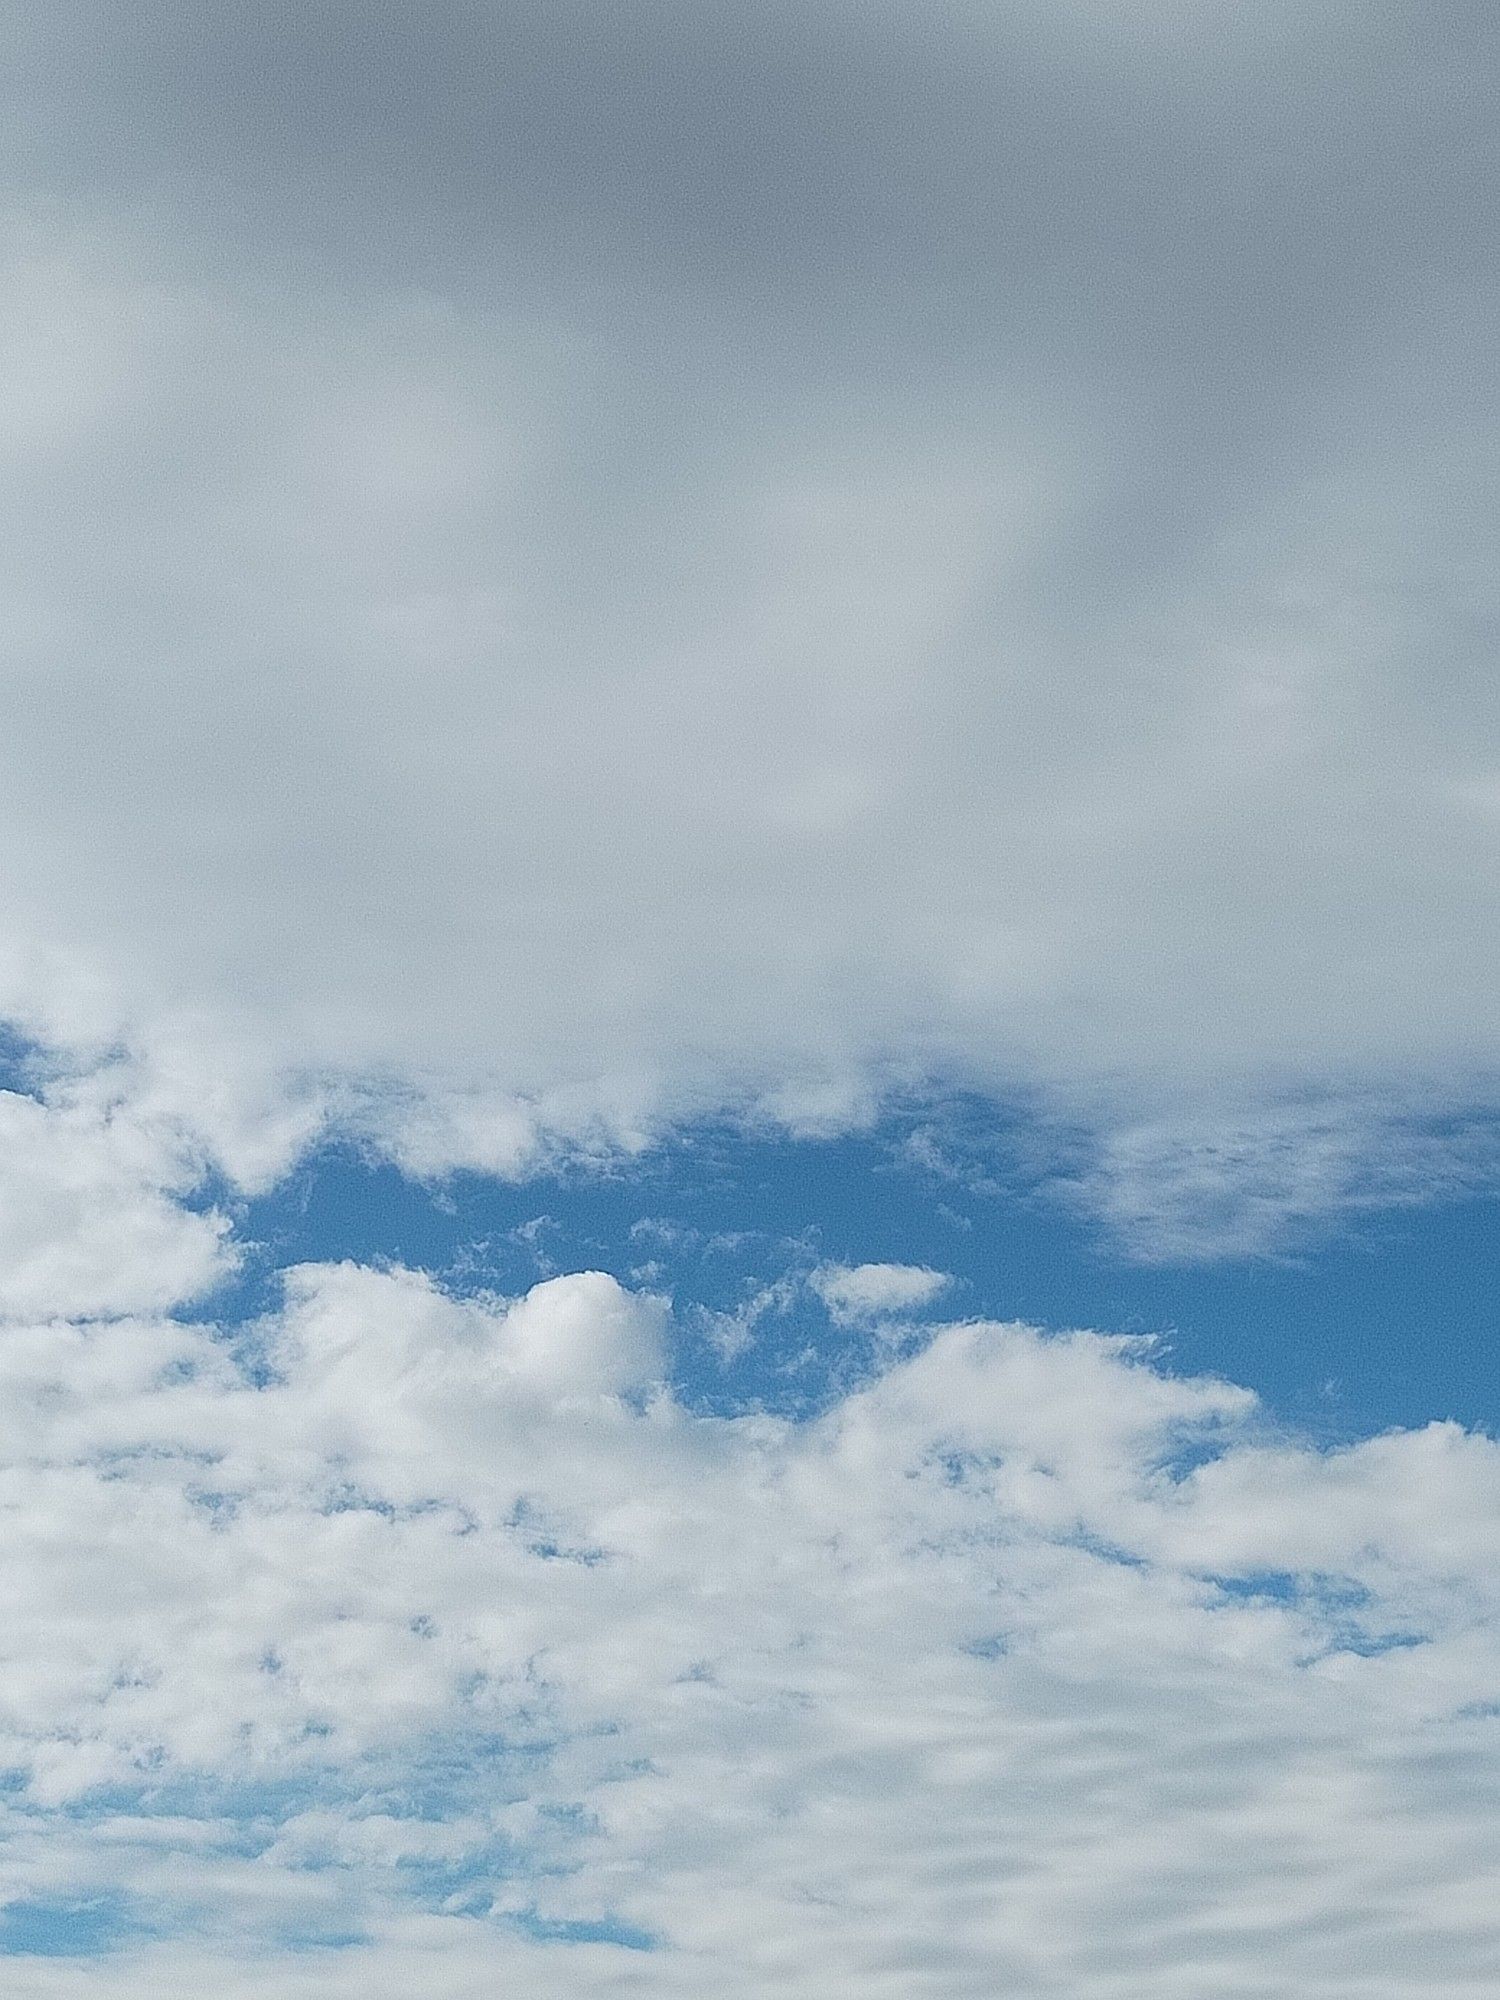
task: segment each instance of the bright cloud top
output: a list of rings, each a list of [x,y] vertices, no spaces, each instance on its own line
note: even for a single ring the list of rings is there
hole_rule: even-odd
[[[164,1320],[11,1325],[0,1348],[4,1625],[0,1742],[19,1784],[4,1804],[4,1894],[13,1908],[113,1909],[117,1950],[85,1962],[21,1960],[27,1996],[186,1994],[213,1954],[215,1990],[250,1996],[527,1993],[1079,1995],[1081,2000],[1252,1992],[1281,2000],[1408,2000],[1492,1983],[1500,1449],[1448,1425],[1323,1452],[1261,1431],[1252,1397],[1220,1381],[1173,1379],[1135,1342],[982,1323],[949,1325],[806,1422],[693,1414],[662,1388],[664,1307],[596,1273],[552,1279],[510,1305],[453,1299],[416,1274],[340,1265],[288,1272],[285,1305],[248,1340]]]

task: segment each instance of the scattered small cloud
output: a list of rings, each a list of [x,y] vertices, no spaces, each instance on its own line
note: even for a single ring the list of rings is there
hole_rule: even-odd
[[[866,1326],[916,1313],[930,1305],[949,1288],[953,1280],[946,1274],[926,1267],[894,1263],[867,1263],[854,1266],[828,1262],[817,1267],[809,1274],[809,1283],[835,1323],[841,1326]]]

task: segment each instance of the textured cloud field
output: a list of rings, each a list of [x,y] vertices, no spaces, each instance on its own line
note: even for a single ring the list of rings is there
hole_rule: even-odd
[[[942,1327],[807,1422],[694,1414],[662,1388],[664,1307],[596,1273],[552,1279],[511,1304],[453,1300],[413,1273],[330,1266],[289,1272],[284,1308],[229,1350],[206,1329],[170,1320],[10,1327],[4,1341],[2,1754],[22,1779],[3,1811],[7,1896],[113,1909],[117,1955],[89,1969],[27,1971],[27,1993],[378,1993],[933,1993],[1411,1995],[1492,1990],[1500,1448],[1444,1424],[1321,1453],[1266,1429],[1249,1395],[1217,1380],[1174,1380],[1132,1341],[973,1322]]]

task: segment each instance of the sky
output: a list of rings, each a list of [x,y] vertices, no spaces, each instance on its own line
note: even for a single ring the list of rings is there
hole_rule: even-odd
[[[1476,0],[742,0],[57,1],[0,11],[0,1985],[19,2000],[484,2000],[779,1999],[1416,2000],[1500,1989],[1500,1014],[1500,677],[1495,672],[1497,18]]]

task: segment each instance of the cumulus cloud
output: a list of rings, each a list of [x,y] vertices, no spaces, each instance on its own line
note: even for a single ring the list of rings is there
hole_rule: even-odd
[[[946,1274],[924,1267],[881,1262],[856,1265],[824,1264],[812,1271],[809,1281],[837,1325],[865,1325],[918,1310],[936,1300],[951,1282]]]
[[[272,2000],[317,1993],[703,1993],[1077,1994],[1084,2000],[1255,1990],[1271,1999],[1480,1991],[1492,1974],[1500,1450],[1450,1424],[1325,1450],[1269,1432],[1246,1391],[1164,1372],[1141,1341],[983,1323],[948,1326],[810,1421],[690,1414],[661,1387],[662,1307],[594,1273],[552,1279],[511,1304],[454,1299],[410,1271],[301,1266],[254,1342],[159,1319],[12,1329],[0,1347],[0,1504],[4,1510],[0,1744],[15,1783],[0,1813],[0,1892],[12,1906],[118,1908],[123,1932],[109,1956],[24,1964],[27,1996],[186,1994],[213,1954],[215,1990]]]
[[[1494,374],[1493,274],[1476,263],[1493,20],[1473,7],[915,6],[436,9],[407,0],[222,10],[61,0],[18,35],[6,155],[0,468],[18,496],[1,535],[8,727],[0,740],[0,1008],[56,1042],[126,1046],[230,1160],[263,1171],[301,1118],[332,1112],[424,1173],[458,1162],[511,1172],[544,1146],[630,1147],[668,1116],[725,1108],[821,1131],[863,1119],[881,1089],[936,1077],[1031,1098],[1103,1139],[1079,1185],[1119,1218],[1142,1205],[1139,1174],[1116,1200],[1117,1134],[1176,1120],[1189,1135],[1313,1102],[1360,1175],[1393,1118],[1496,1102],[1493,589],[1495,454],[1472,420]],[[1260,1217],[1305,1200],[1292,1147],[1265,1146],[1247,1168]]]
[[[227,1219],[217,1211],[193,1212],[172,1197],[190,1187],[196,1173],[167,1137],[125,1109],[106,1117],[87,1104],[49,1104],[16,1092],[0,1091],[0,1316],[113,1314],[164,1309],[202,1294],[233,1266]]]

